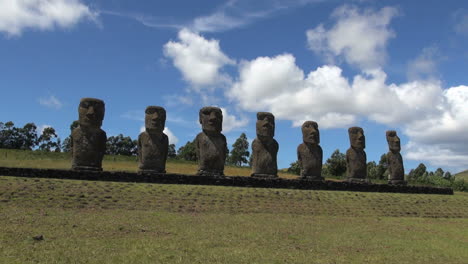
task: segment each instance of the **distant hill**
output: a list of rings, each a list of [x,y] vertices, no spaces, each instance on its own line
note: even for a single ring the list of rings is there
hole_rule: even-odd
[[[460,172],[454,175],[456,178],[457,179],[465,179],[463,180],[468,181],[468,170],[466,170],[461,172]]]

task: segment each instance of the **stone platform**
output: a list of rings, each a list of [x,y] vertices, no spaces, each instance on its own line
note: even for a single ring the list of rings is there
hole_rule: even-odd
[[[70,170],[48,169],[0,167],[0,175],[5,176],[60,179],[75,180],[105,181],[168,184],[207,185],[262,188],[273,188],[290,189],[313,190],[346,191],[371,192],[402,193],[437,194],[453,195],[453,189],[449,188],[444,188],[423,186],[376,184],[369,184],[339,181],[311,181],[299,179],[267,178],[261,178],[238,176],[200,176],[168,173],[164,174],[141,174],[129,172],[111,171],[76,171]]]

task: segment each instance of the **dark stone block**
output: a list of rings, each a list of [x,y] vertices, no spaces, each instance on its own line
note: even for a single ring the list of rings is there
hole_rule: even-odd
[[[0,167],[0,175],[9,176],[39,178],[49,178],[75,180],[105,181],[170,184],[207,185],[264,188],[275,188],[292,189],[315,190],[353,191],[364,192],[379,192],[402,193],[448,194],[453,194],[453,189],[449,188],[444,188],[420,186],[391,185],[383,184],[368,184],[340,181],[313,181],[298,179],[266,178],[243,177],[237,176],[206,176],[158,173],[137,173],[113,171],[114,172],[104,171],[100,172],[90,171],[61,170],[51,169],[40,169]]]

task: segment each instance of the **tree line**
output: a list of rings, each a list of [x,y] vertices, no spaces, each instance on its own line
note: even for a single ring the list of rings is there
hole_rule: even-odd
[[[5,122],[7,123],[0,122],[0,148],[11,149],[33,150],[61,152],[67,152],[71,151],[71,132],[79,126],[79,121],[74,121],[70,126],[70,135],[61,141],[53,127],[45,127],[42,131],[38,131],[38,127],[33,123],[28,123],[21,127],[16,127],[12,121]],[[115,155],[136,156],[138,151],[138,141],[122,134],[118,134],[120,135],[108,137],[106,144],[106,154]],[[242,133],[233,145],[227,159],[227,164],[238,166],[249,164],[249,159],[250,154],[248,150],[249,146],[245,133]],[[168,151],[168,158],[178,159],[182,160],[193,161],[197,160],[193,141],[189,141],[185,145],[180,147],[176,152],[176,144],[170,144]]]

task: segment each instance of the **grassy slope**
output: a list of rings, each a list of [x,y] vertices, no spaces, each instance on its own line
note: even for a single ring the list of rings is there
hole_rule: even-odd
[[[453,196],[402,194],[338,192],[199,186],[145,184],[0,177],[0,263],[203,263],[465,263],[468,258],[468,193],[457,193]],[[33,241],[32,237],[40,234],[44,235],[44,241]]]
[[[456,174],[455,173],[455,178],[458,179],[465,179],[463,180],[468,181],[468,170],[467,170],[460,172]]]
[[[468,193],[457,193],[453,196],[289,190],[201,186],[142,184],[0,177],[0,263],[266,263],[465,263],[468,258]],[[23,151],[0,150],[0,166],[17,166],[47,168],[69,168],[70,160],[66,154]],[[135,171],[137,165],[134,158],[122,157],[105,157],[104,169]],[[178,173],[194,173],[196,165],[190,162],[170,161],[167,170]],[[250,170],[227,167],[226,175],[249,175]],[[44,241],[33,241],[32,236],[44,234]],[[282,177],[295,177],[284,173]]]

